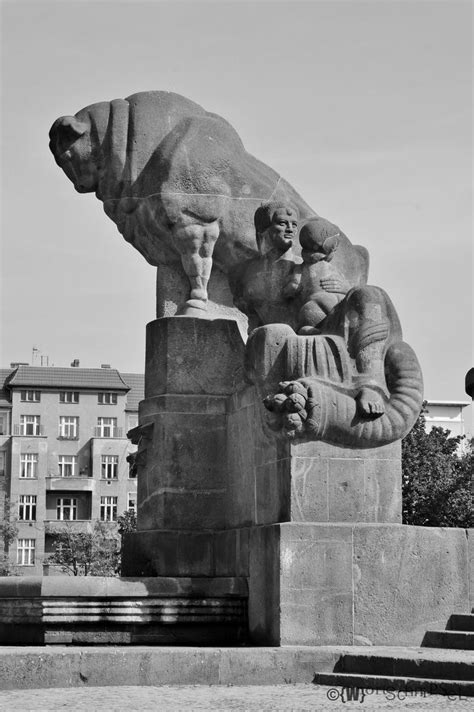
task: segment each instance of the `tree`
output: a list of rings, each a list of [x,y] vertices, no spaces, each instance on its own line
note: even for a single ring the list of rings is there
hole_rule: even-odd
[[[0,576],[9,576],[18,574],[16,568],[12,563],[9,554],[9,548],[18,533],[18,528],[16,524],[16,519],[13,517],[11,503],[9,499],[5,496],[3,504],[3,517],[0,523],[0,540],[1,544],[0,557]]]
[[[474,525],[472,502],[473,452],[471,443],[466,444],[466,438],[450,437],[450,431],[436,427],[427,434],[425,426],[426,401],[421,413],[411,432],[402,441],[402,470],[403,522],[407,524],[430,526],[461,527],[466,529]]]
[[[120,535],[121,539],[120,554],[120,573],[122,564],[121,560],[123,551],[124,535],[134,532],[137,528],[137,520],[135,511],[131,509],[124,511],[122,515],[118,517],[117,523],[118,525],[118,531]]]
[[[60,529],[49,528],[46,533],[53,536],[54,550],[46,559],[46,563],[59,567],[63,572],[77,576],[116,576],[119,569],[119,544],[115,528],[111,529],[107,524],[97,521],[92,528],[85,531],[75,531],[68,523]]]

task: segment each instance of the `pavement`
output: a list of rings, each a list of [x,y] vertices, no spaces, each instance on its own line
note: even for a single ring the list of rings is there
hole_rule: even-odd
[[[346,689],[325,687],[309,684],[281,685],[225,686],[204,685],[76,687],[0,691],[0,711],[5,712],[52,712],[58,710],[66,710],[96,712],[174,712],[212,710],[243,710],[250,712],[275,712],[281,710],[287,712],[328,712],[338,710],[419,710],[447,712],[472,709],[472,698],[438,696],[419,692],[413,693],[382,691],[359,691],[358,698],[351,697],[355,692]]]

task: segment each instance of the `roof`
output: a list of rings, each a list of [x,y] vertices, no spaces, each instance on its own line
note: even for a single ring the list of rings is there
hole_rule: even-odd
[[[128,373],[122,373],[121,375],[124,381],[130,386],[130,390],[127,395],[126,410],[137,411],[139,402],[144,399],[144,374]]]
[[[11,404],[8,391],[5,385],[5,383],[10,375],[13,373],[13,369],[9,368],[7,369],[0,369],[0,406],[4,406],[6,405],[11,406]]]
[[[116,369],[102,368],[96,368],[33,366],[19,366],[8,384],[8,388],[21,387],[47,387],[51,388],[58,387],[64,387],[88,389],[102,389],[128,391],[129,387],[123,380],[120,374]]]

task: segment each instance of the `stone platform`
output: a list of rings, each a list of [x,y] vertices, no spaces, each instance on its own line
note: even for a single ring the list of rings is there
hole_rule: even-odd
[[[419,645],[426,630],[442,627],[452,611],[468,612],[474,604],[472,579],[474,538],[472,530],[409,526],[387,523],[321,523],[292,521],[216,532],[178,530],[138,532],[128,538],[126,551],[132,574],[138,576],[146,572],[152,576],[238,576],[248,580],[249,595],[248,608],[250,641],[262,645],[390,645]]]
[[[387,675],[396,670],[407,677],[413,675],[423,688],[423,677],[428,675],[438,681],[437,689],[432,688],[431,694],[443,694],[442,679],[444,674],[453,683],[463,680],[471,685],[459,685],[458,694],[473,694],[473,655],[466,651],[427,650],[420,648],[329,646],[325,647],[294,646],[275,648],[235,648],[157,647],[139,646],[130,648],[117,646],[100,648],[84,646],[71,648],[61,646],[24,648],[4,646],[0,648],[0,686],[2,690],[63,687],[191,685],[273,685],[311,683],[336,670],[350,669],[351,665],[364,663],[370,668],[374,660],[386,661],[382,674]],[[390,689],[388,679],[383,689]],[[414,683],[411,689],[418,689]],[[337,682],[331,681],[332,688]]]
[[[233,578],[181,578],[161,577],[140,579],[88,577],[8,577],[0,580],[0,639],[3,644],[91,644],[95,645],[180,644],[236,644],[247,640],[247,583],[245,579]]]

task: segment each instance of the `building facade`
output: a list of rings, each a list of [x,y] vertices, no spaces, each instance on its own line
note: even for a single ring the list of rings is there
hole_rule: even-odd
[[[440,427],[451,431],[451,437],[466,435],[466,426],[464,416],[464,409],[471,404],[468,401],[428,400],[427,403],[425,417],[426,429],[428,433],[434,427]]]
[[[56,573],[47,564],[47,555],[53,551],[53,532],[66,527],[72,530],[88,530],[97,520],[111,524],[113,530],[118,516],[128,509],[136,510],[136,475],[127,458],[135,449],[125,434],[138,423],[138,402],[143,398],[144,377],[140,374],[125,374],[109,367],[93,369],[19,365],[13,369],[1,369],[2,387],[0,394],[0,484],[9,501],[18,531],[16,539],[10,547],[10,561],[26,574]]]

